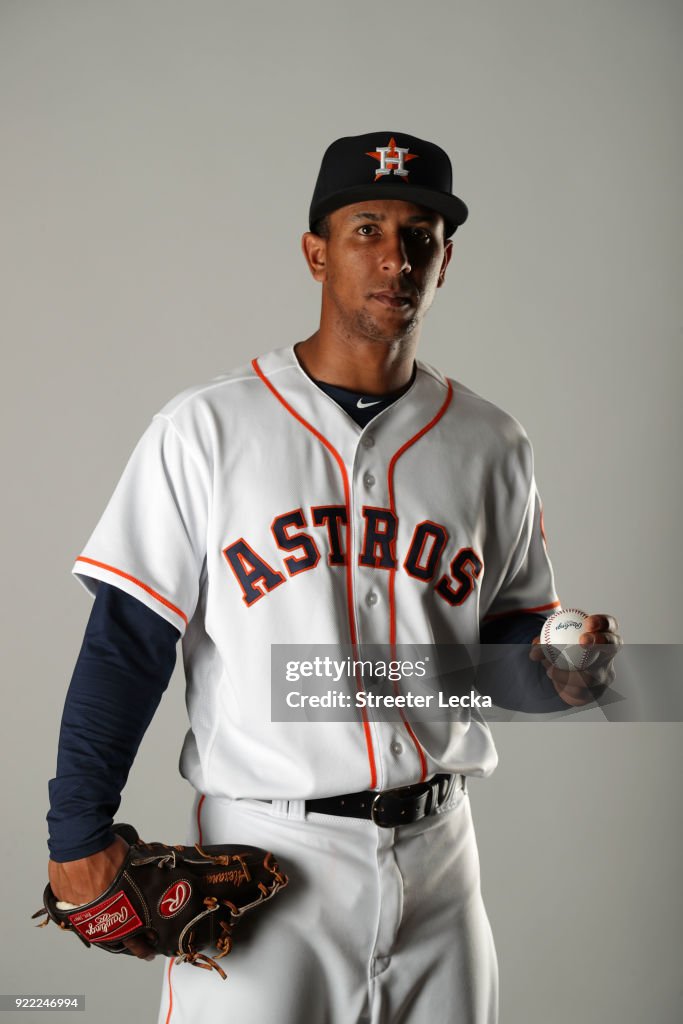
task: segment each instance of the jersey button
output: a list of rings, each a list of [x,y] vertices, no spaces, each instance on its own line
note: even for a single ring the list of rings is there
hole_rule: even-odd
[[[361,442],[363,446],[367,449],[369,449],[373,447],[375,443],[374,437],[371,435],[367,435],[363,437]]]
[[[390,745],[390,749],[393,754],[398,756],[398,755],[402,754],[403,750],[403,746],[398,740],[394,740]]]
[[[379,598],[376,592],[370,591],[367,596],[366,601],[367,605],[371,607],[375,606],[378,602]]]
[[[369,488],[373,487],[376,481],[374,476],[370,473],[367,473],[364,477],[364,481],[365,485]]]

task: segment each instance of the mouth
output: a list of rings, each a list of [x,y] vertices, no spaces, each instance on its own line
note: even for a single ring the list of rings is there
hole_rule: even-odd
[[[371,294],[371,298],[390,308],[399,309],[405,309],[412,308],[415,303],[415,299],[413,295],[388,291],[385,291]]]

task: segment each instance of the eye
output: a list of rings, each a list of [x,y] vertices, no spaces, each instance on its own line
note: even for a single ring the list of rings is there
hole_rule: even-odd
[[[412,237],[419,241],[426,243],[431,242],[432,238],[431,234],[428,230],[421,228],[412,228]]]
[[[358,229],[359,233],[363,234],[368,236],[376,231],[376,225],[367,223],[361,225]]]

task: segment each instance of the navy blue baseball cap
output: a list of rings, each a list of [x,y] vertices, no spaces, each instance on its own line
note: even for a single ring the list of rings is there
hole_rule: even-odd
[[[435,144],[401,132],[383,131],[337,139],[327,149],[323,157],[309,212],[309,225],[311,229],[320,218],[340,207],[373,198],[406,200],[436,211],[444,217],[445,237],[449,237],[468,217],[468,207],[452,191],[452,166],[447,153]]]

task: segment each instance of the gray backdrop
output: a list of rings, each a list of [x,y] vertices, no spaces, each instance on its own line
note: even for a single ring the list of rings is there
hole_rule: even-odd
[[[63,1015],[76,1021],[155,1021],[162,965],[112,959],[28,921],[45,883],[46,782],[53,773],[60,709],[91,604],[69,571],[149,418],[170,396],[267,350],[306,337],[317,325],[319,294],[298,251],[321,152],[334,137],[389,127],[438,141],[453,155],[456,189],[470,205],[470,221],[456,236],[450,272],[425,325],[420,355],[516,415],[532,437],[550,547],[562,602],[617,615],[627,642],[680,642],[681,149],[681,4],[672,0],[490,0],[487,4],[393,0],[240,4],[207,0],[3,0],[0,4],[1,241],[5,498],[4,675],[3,992],[86,992],[88,1015]],[[681,1019],[681,731],[679,726],[589,724],[496,725],[501,764],[492,778],[471,787],[482,862],[483,890],[500,954],[504,1024],[670,1024]],[[191,793],[175,769],[185,725],[182,678],[178,671],[137,760],[121,811],[151,838],[179,837]]]

